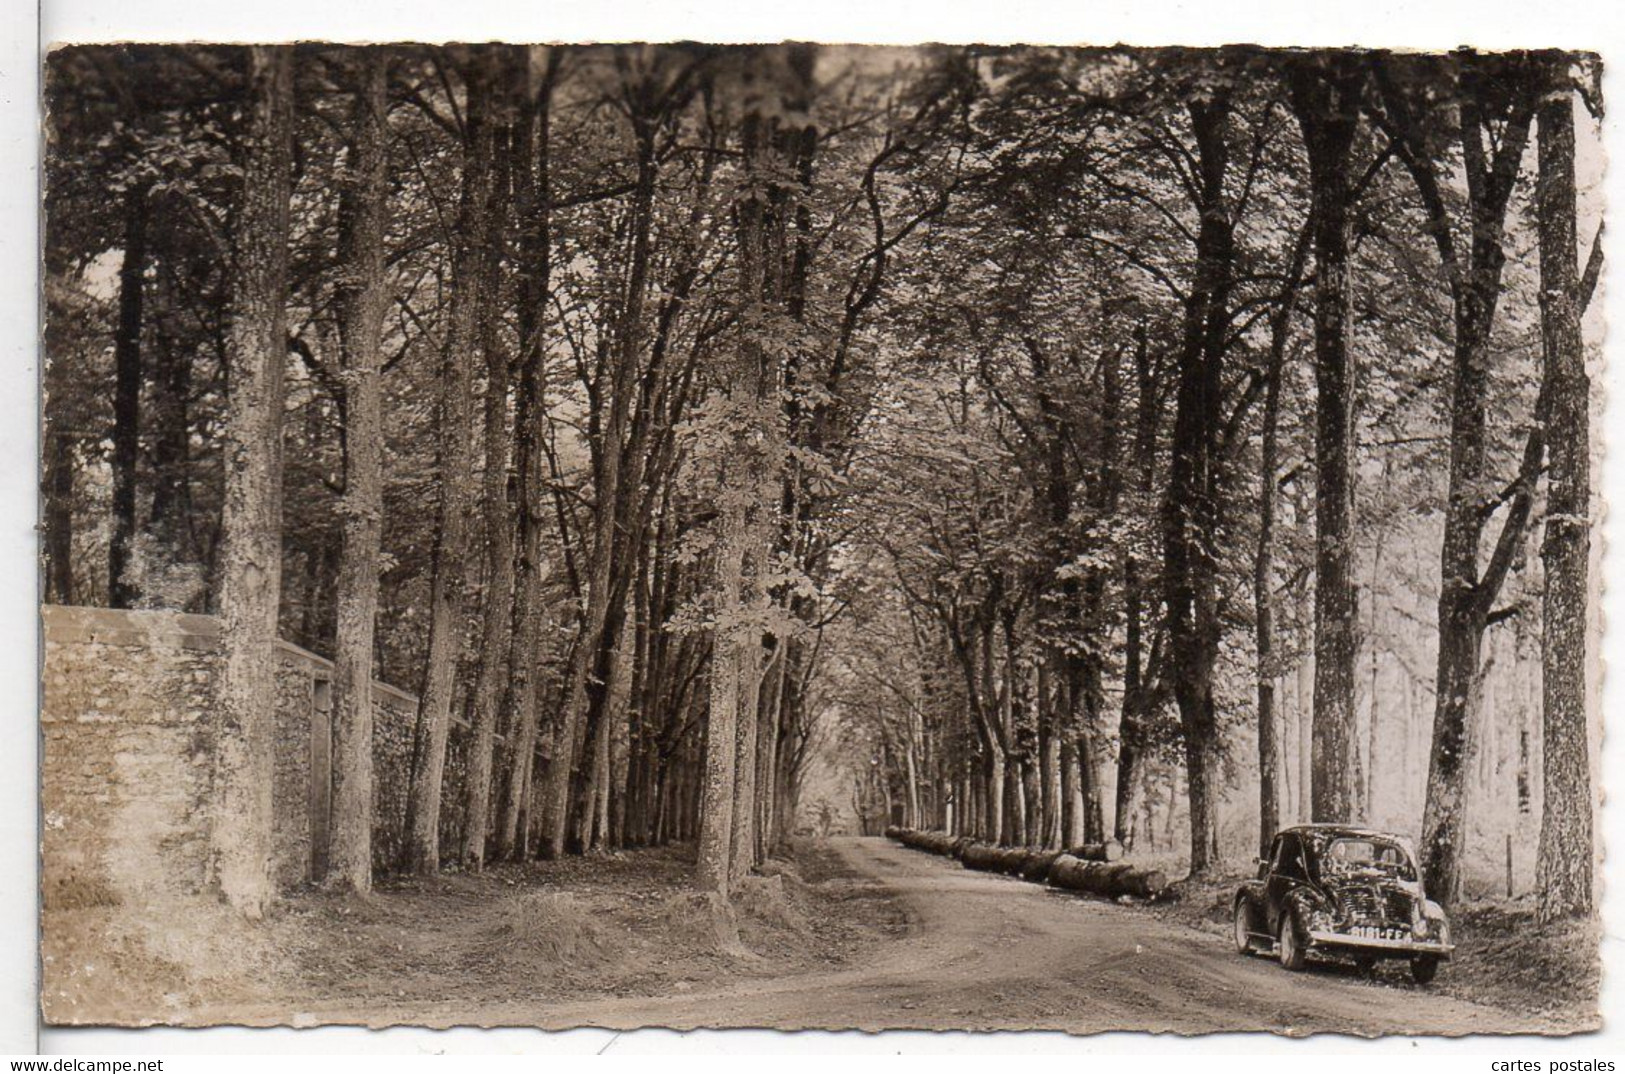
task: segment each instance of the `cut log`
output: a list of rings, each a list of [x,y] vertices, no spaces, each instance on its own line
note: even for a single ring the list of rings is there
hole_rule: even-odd
[[[1124,856],[1124,848],[1121,843],[1115,840],[1108,840],[1104,842],[1085,844],[1068,849],[1066,853],[1071,856],[1085,861],[1104,862],[1116,862]]]
[[[1070,854],[1062,854],[1055,859],[1049,870],[1047,879],[1052,886],[1112,898],[1124,895],[1151,897],[1158,895],[1167,886],[1166,875],[1157,869],[1142,870],[1126,862],[1100,862],[1084,861]]]
[[[1162,871],[1157,869],[1143,870],[1136,869],[1129,872],[1120,878],[1119,884],[1123,894],[1144,898],[1157,898],[1167,889],[1168,883],[1166,876]]]
[[[1022,847],[1001,848],[999,859],[999,871],[1008,875],[1019,876],[1025,864],[1029,852],[1028,848]]]
[[[926,831],[897,827],[888,827],[885,834],[890,838],[911,848],[941,855],[955,855],[958,841],[946,833],[938,831]]]
[[[1055,861],[1061,856],[1061,852],[1055,851],[1031,851],[1026,855],[1020,874],[1023,879],[1037,883],[1044,883]]]
[[[1081,880],[1081,872],[1085,864],[1081,859],[1062,853],[1052,864],[1046,878],[1049,885],[1072,890],[1080,890]]]
[[[984,871],[998,871],[1002,862],[1001,848],[985,843],[973,843],[963,848],[959,859],[968,868]]]

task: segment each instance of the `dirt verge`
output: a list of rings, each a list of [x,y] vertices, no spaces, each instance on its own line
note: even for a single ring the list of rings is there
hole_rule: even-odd
[[[841,967],[888,937],[908,932],[908,914],[880,885],[853,872],[829,849],[810,842],[798,845],[794,860],[772,860],[725,905],[694,890],[692,848],[671,847],[492,868],[479,875],[449,873],[426,879],[390,879],[365,898],[309,890],[284,899],[266,922],[233,924],[233,942],[194,949],[164,936],[153,921],[173,918],[178,929],[192,911],[132,919],[120,907],[100,906],[47,913],[45,1015],[56,1024],[405,1024],[426,1010],[677,994],[736,981]]]

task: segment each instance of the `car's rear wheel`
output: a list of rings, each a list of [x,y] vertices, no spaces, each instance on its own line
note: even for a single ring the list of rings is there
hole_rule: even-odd
[[[1280,964],[1286,969],[1295,972],[1303,969],[1306,963],[1306,954],[1299,940],[1294,914],[1289,912],[1282,915],[1277,945]]]
[[[1251,930],[1251,914],[1246,900],[1243,898],[1236,901],[1234,910],[1233,937],[1237,953],[1245,955],[1252,952],[1254,945]]]
[[[1411,976],[1417,985],[1428,985],[1435,979],[1438,968],[1438,958],[1431,956],[1419,956],[1412,959],[1410,964]]]

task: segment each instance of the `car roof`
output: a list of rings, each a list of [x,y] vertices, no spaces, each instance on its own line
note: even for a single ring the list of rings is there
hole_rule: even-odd
[[[1375,829],[1332,823],[1313,823],[1292,826],[1281,830],[1280,834],[1292,833],[1311,834],[1334,834],[1358,837],[1374,837],[1399,842],[1403,841],[1402,837]]]

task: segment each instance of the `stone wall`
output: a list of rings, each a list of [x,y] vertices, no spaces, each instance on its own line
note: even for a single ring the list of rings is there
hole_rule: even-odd
[[[374,692],[374,811],[373,854],[375,871],[381,873],[391,871],[400,860],[406,836],[405,824],[417,703],[416,697],[382,684],[376,684]],[[462,753],[448,748],[442,797],[443,807],[460,800],[464,772],[455,761]],[[468,730],[465,724],[455,717],[448,741],[460,744]],[[449,851],[455,845],[443,838],[442,849]]]
[[[167,612],[48,606],[42,609],[44,643],[42,725],[43,887],[48,907],[158,900],[199,892],[205,883],[209,785],[215,728],[213,682],[220,660],[220,624],[212,617]],[[279,642],[273,783],[273,871],[279,886],[287,890],[311,879],[325,859],[324,832],[330,805],[331,662],[290,644]],[[384,873],[397,859],[402,845],[416,698],[392,687],[375,683],[375,868]],[[445,779],[443,833],[449,851],[459,833],[466,726],[455,721]]]
[[[205,637],[203,618],[169,613],[116,613],[92,609],[49,608],[45,610],[41,790],[43,894],[46,905],[66,907],[164,899],[168,895],[195,892],[202,884],[206,862],[206,826],[211,750],[212,675],[218,660],[216,644]]]

